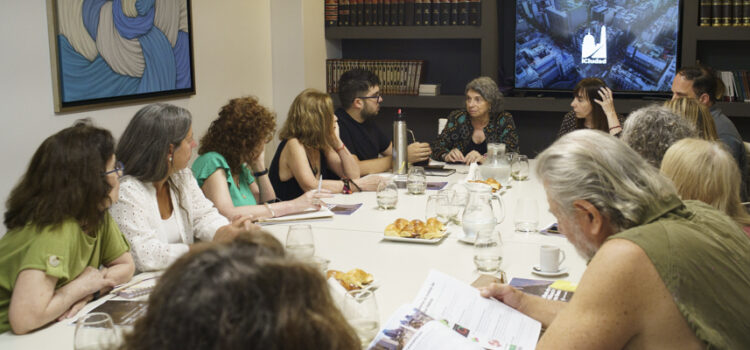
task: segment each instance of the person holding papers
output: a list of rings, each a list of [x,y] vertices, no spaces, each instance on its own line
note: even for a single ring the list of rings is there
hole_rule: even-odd
[[[127,282],[133,276],[134,266],[128,243],[106,210],[118,197],[119,177],[124,169],[114,156],[114,140],[110,132],[79,121],[73,126],[65,129],[46,139],[33,155],[28,169],[9,196],[4,221],[8,231],[0,241],[0,333],[10,330],[17,334],[25,334],[53,321],[74,316],[86,303],[107,292],[115,285]]]
[[[170,104],[156,103],[141,108],[130,121],[119,141],[116,152],[118,159],[125,164],[125,175],[122,179],[118,202],[110,208],[110,213],[131,244],[136,267],[140,271],[149,271],[163,269],[189,250],[195,238],[205,241],[231,240],[238,233],[252,229],[251,216],[238,217],[231,223],[217,211],[211,202],[204,196],[190,170],[186,169],[194,147],[191,115],[187,110]]]
[[[318,187],[318,180],[322,174],[322,188],[335,193],[350,193],[354,191],[375,191],[380,178],[376,176],[360,178],[359,165],[339,137],[338,125],[335,118],[332,101],[329,95],[314,89],[306,89],[297,96],[292,103],[286,120],[279,134],[281,142],[278,146],[269,170],[270,180],[278,198],[282,200],[290,200],[298,197],[305,192]]]
[[[319,209],[320,199],[331,196],[312,189],[294,200],[279,202],[270,181],[264,158],[265,144],[272,139],[275,127],[274,114],[259,103],[255,97],[243,97],[230,100],[219,112],[219,117],[212,122],[207,132],[200,141],[199,156],[192,165],[192,171],[207,198],[211,200],[222,215],[228,218],[250,215],[257,219],[273,217],[302,212],[311,209]]]
[[[750,349],[750,320],[746,313],[750,300],[750,241],[741,228],[726,215],[702,202],[680,199],[673,185],[626,144],[614,137],[597,131],[579,130],[565,135],[538,156],[537,174],[544,185],[551,212],[557,218],[560,230],[585,258],[591,259],[570,303],[551,301],[523,293],[508,285],[492,284],[481,291],[483,296],[496,298],[541,322],[547,329],[538,344],[538,349],[611,349],[632,348],[655,349]]]

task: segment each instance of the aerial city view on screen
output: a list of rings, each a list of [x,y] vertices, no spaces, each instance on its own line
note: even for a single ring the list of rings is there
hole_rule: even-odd
[[[515,88],[571,90],[580,79],[588,77],[601,77],[613,90],[620,91],[668,92],[675,73],[678,54],[679,0],[516,0]]]

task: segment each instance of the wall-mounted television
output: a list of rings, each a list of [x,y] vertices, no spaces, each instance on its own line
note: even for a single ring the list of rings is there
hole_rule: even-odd
[[[537,91],[571,91],[580,79],[588,77],[600,77],[616,92],[650,93],[655,94],[669,93],[672,81],[679,63],[680,54],[681,0],[515,0],[515,89]]]

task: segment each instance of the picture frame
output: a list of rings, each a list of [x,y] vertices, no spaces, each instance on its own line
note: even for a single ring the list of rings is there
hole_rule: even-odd
[[[169,97],[181,97],[195,94],[194,62],[190,0],[47,0],[47,7],[54,103],[55,112],[59,113],[129,103],[163,99]]]

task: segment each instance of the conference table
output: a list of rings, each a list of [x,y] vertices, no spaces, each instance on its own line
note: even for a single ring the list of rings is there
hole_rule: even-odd
[[[428,190],[423,195],[411,195],[404,189],[399,189],[398,202],[394,210],[382,210],[377,208],[376,194],[372,192],[357,192],[348,195],[338,194],[325,201],[334,204],[363,204],[360,208],[350,215],[336,215],[331,219],[308,221],[312,228],[315,244],[315,255],[330,260],[329,268],[345,272],[354,268],[360,268],[372,274],[378,287],[375,293],[382,325],[401,305],[411,303],[431,269],[435,269],[470,284],[480,276],[473,262],[473,246],[458,240],[463,234],[461,227],[449,224],[448,235],[437,244],[426,244],[388,241],[383,239],[385,226],[399,218],[424,220],[427,197],[437,191]],[[532,170],[527,181],[515,181],[501,193],[504,204],[505,219],[495,227],[502,237],[503,247],[503,257],[501,267],[509,280],[514,277],[521,278],[554,280],[560,279],[578,283],[585,269],[586,263],[563,235],[545,235],[538,232],[528,233],[514,232],[514,207],[519,198],[529,198],[537,200],[540,229],[556,221],[549,211],[545,191]],[[74,327],[68,320],[50,325],[28,335],[18,336],[7,332],[0,335],[0,349],[73,349]],[[567,268],[567,274],[549,278],[532,274],[532,267],[539,264],[539,253],[541,245],[554,245],[560,247],[567,257],[562,266]],[[460,165],[445,165],[449,168],[456,168],[457,172],[447,177],[427,176],[427,182],[448,182],[447,187],[458,185],[465,179],[468,166]],[[290,224],[264,225],[264,229],[284,243]],[[531,169],[536,164],[531,159]],[[81,311],[91,310],[92,305]]]

